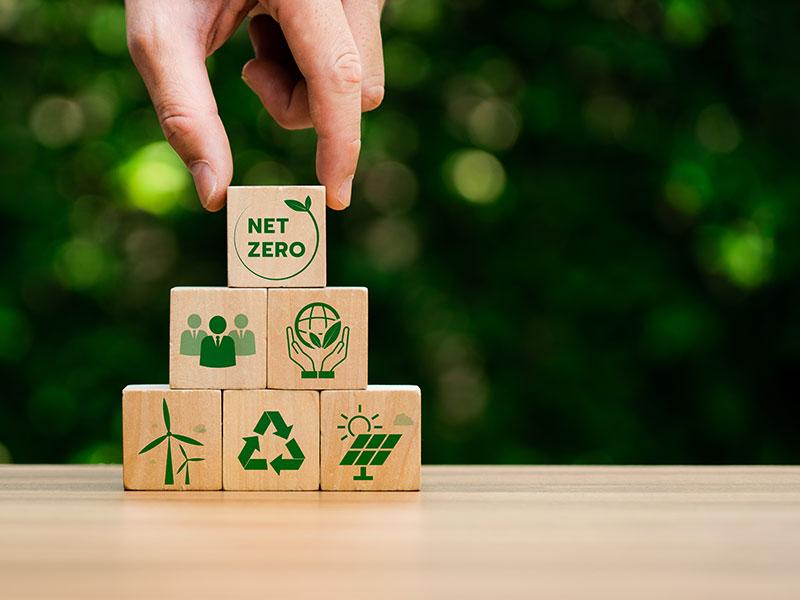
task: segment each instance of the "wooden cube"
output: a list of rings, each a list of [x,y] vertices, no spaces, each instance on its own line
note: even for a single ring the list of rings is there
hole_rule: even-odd
[[[230,287],[325,287],[326,281],[325,187],[319,186],[249,186],[228,188],[227,207],[228,241],[228,282]]]
[[[266,290],[201,287],[178,287],[171,290],[170,321],[170,387],[184,389],[254,389],[266,387],[266,371],[267,301]]]
[[[223,393],[223,486],[225,490],[319,490],[319,393],[313,391],[257,390],[236,390]]]
[[[173,390],[165,385],[131,385],[123,389],[123,481],[125,489],[134,490],[220,490],[222,485],[222,431],[221,392],[212,390]]]
[[[421,466],[421,392],[417,386],[387,386],[371,385],[365,390],[322,391],[320,397],[321,423],[321,490],[419,490]]]
[[[336,288],[276,289],[268,291],[268,346],[267,355],[268,387],[274,389],[350,389],[367,388],[367,359],[368,325],[367,288]]]

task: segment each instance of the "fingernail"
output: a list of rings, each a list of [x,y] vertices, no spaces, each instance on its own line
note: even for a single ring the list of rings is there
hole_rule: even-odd
[[[252,61],[253,63],[253,59],[252,59],[246,63],[243,68],[241,73],[241,77],[244,82],[249,86],[250,86],[250,81],[247,76],[248,67]]]
[[[342,208],[347,208],[350,204],[352,189],[353,180],[353,176],[350,176],[343,182],[339,189],[337,199]]]
[[[206,161],[197,161],[192,164],[190,168],[201,204],[207,209],[217,189],[217,179],[213,170]]]

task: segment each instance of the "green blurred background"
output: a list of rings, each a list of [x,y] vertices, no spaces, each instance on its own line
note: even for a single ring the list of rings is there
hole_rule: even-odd
[[[384,22],[387,93],[383,107],[364,118],[363,151],[351,209],[329,216],[329,285],[366,285],[370,290],[370,381],[377,383],[419,383],[424,391],[424,462],[573,463],[776,463],[798,461],[796,376],[800,345],[798,220],[800,107],[800,10],[796,2],[668,0],[527,0],[389,0]],[[127,55],[121,5],[87,0],[0,0],[0,151],[0,270],[0,462],[116,462],[121,460],[120,390],[125,384],[168,381],[168,299],[171,286],[226,284],[225,215],[202,212],[182,163],[165,144],[144,88]],[[239,77],[252,52],[244,29],[208,62],[219,105],[235,153],[235,184],[314,183],[314,133],[280,131]]]

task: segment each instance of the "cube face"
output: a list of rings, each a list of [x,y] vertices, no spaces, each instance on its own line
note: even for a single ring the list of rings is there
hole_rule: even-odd
[[[199,287],[172,288],[170,311],[170,387],[178,389],[253,389],[266,388],[266,369],[267,301],[266,290]]]
[[[225,490],[319,490],[319,393],[311,391],[259,390],[225,391],[223,397],[223,486]]]
[[[165,385],[129,386],[123,390],[123,479],[125,490],[220,490],[222,485],[222,469],[221,392],[211,390],[171,390]]]
[[[274,389],[362,389],[367,387],[367,371],[368,313],[366,288],[318,288],[273,290],[268,291],[268,342],[267,357],[268,387]]]
[[[227,210],[228,236],[228,282],[230,287],[324,287],[326,283],[325,189],[321,186],[228,187]]]
[[[322,391],[320,396],[321,462],[321,490],[420,490],[421,450],[421,392],[417,386],[370,386],[365,390]]]

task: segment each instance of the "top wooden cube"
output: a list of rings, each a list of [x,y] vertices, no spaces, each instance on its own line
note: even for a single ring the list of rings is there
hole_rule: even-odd
[[[228,187],[227,214],[228,236],[228,283],[230,287],[272,288],[291,287],[324,287],[326,283],[325,189],[321,186],[253,186],[253,187]]]

